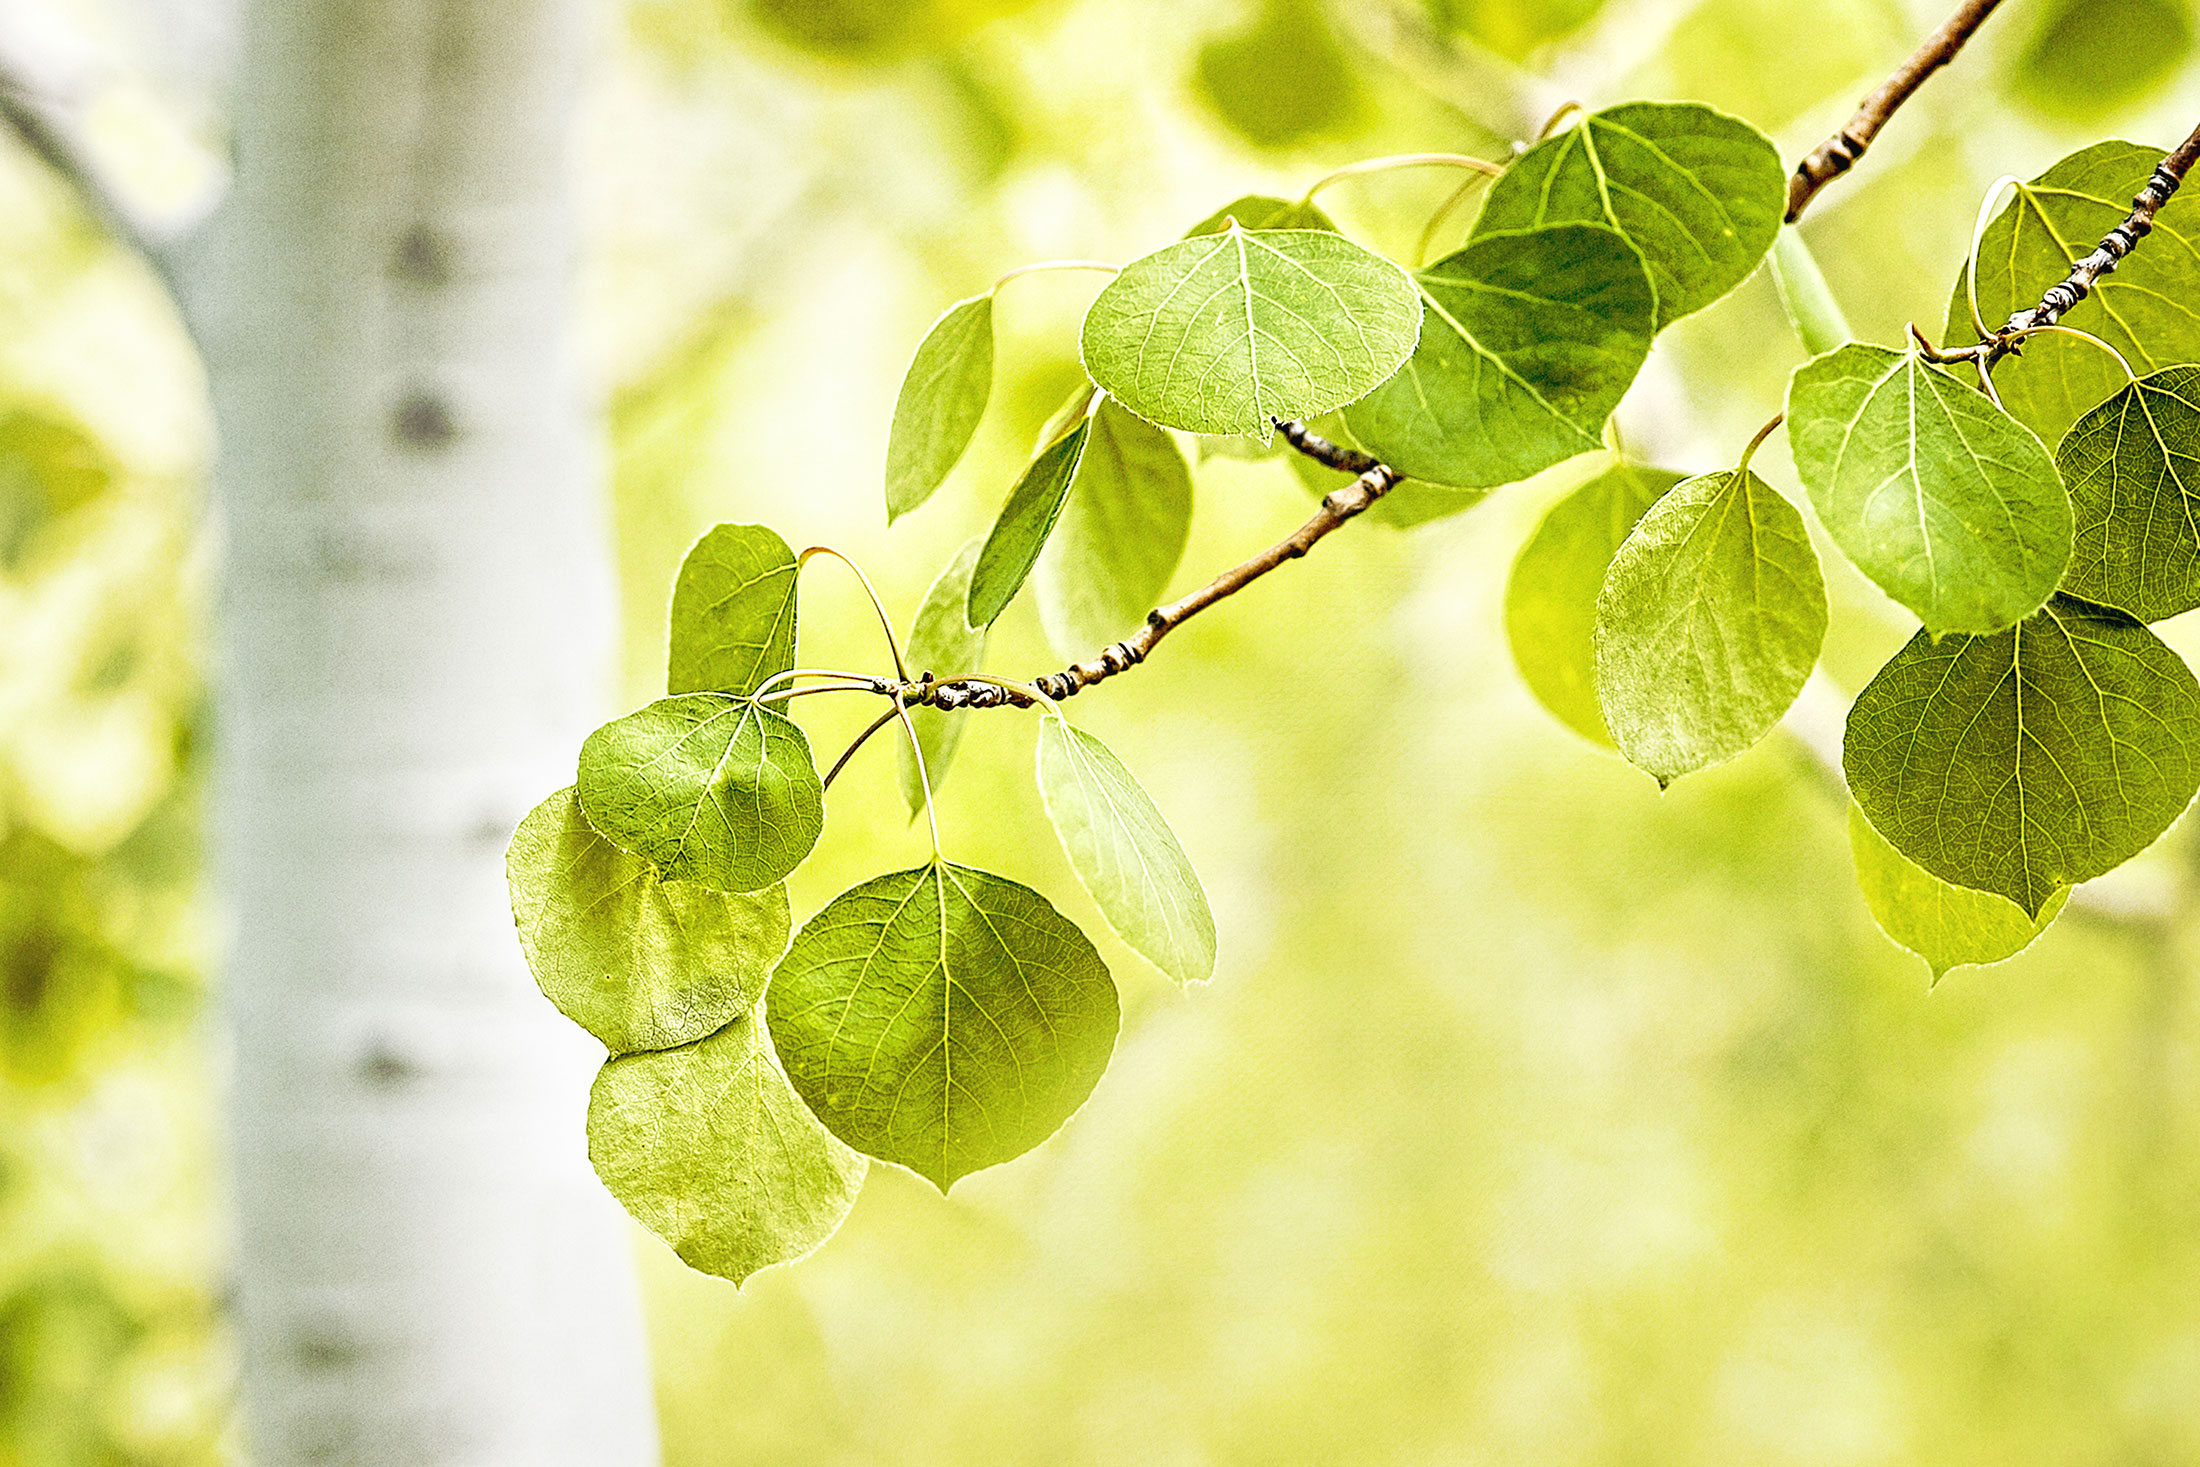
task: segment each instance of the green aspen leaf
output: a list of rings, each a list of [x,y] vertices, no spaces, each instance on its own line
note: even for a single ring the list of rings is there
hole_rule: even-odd
[[[774,675],[794,667],[798,560],[779,534],[761,525],[722,524],[707,532],[687,555],[676,580],[670,610],[669,694],[717,692],[746,697]]]
[[[1098,739],[1052,714],[1042,717],[1036,755],[1037,779],[1048,814],[1072,867],[1110,925],[1127,944],[1179,984],[1207,980],[1213,973],[1217,937],[1212,914],[1196,873],[1162,815],[1125,766]]]
[[[1997,215],[1981,237],[1978,253],[1978,307],[1988,329],[1999,328],[2013,313],[2030,308],[2130,212],[2131,203],[2167,150],[2112,140],[2081,149],[2045,171]],[[2107,340],[2141,374],[2200,359],[2200,203],[2188,189],[2174,196],[2158,213],[2149,237],[2060,322]],[[2079,417],[2122,387],[2127,377],[2112,357],[2089,342],[2056,333],[2042,333],[2023,342],[2021,354],[2005,359],[1993,371],[1997,392],[2008,411],[2052,445]],[[1960,271],[1949,306],[1944,343],[1953,345],[1979,340]]]
[[[971,575],[967,620],[973,627],[990,627],[1016,596],[1037,561],[1062,512],[1089,435],[1091,422],[1088,416],[1041,450],[1018,481],[978,554]]]
[[[1850,709],[1843,764],[1855,799],[1873,826],[1902,854],[1943,881],[2004,895],[2035,916],[2058,889],[2105,873],[2146,848],[2186,807],[2200,781],[2200,686],[2173,650],[2125,614],[2060,596],[2032,617],[1996,635],[1933,638],[1922,631],[1881,669]]]
[[[2062,588],[2081,598],[2120,609],[2147,623],[2162,620],[2200,605],[2200,365],[2172,367],[2130,383],[2079,419],[2057,447],[2056,462],[2072,500],[2076,524],[2073,555]]]
[[[1105,399],[1095,413],[1059,525],[1038,566],[1038,606],[1049,638],[1068,655],[1083,656],[1133,631],[1157,603],[1179,563],[1188,538],[1192,508],[1192,474],[1172,435]]]
[[[1052,1135],[1084,1101],[1108,1063],[1120,1018],[1115,987],[1103,962],[1083,934],[1034,890],[981,870],[938,862],[873,879],[840,895],[800,930],[766,992],[770,1030],[793,1087],[832,1132],[861,1152],[908,1167],[944,1190],[963,1175],[1019,1156]]]
[[[1345,412],[1352,433],[1370,452],[1411,478],[1462,488],[1485,488],[1516,482],[1578,453],[1601,447],[1600,429],[1635,377],[1650,349],[1654,297],[1638,256],[1619,235],[1600,226],[1563,225],[1521,233],[1483,235],[1416,276],[1425,307],[1418,347],[1402,371]]]
[[[973,436],[990,396],[994,363],[993,298],[989,292],[954,304],[935,322],[919,346],[901,386],[892,420],[885,477],[885,494],[889,523],[920,506],[935,492],[961,458]]]
[[[718,694],[687,694],[658,700],[595,731],[584,743],[579,761],[578,798],[589,822],[613,843],[657,866],[666,881],[692,881],[726,891],[756,891],[781,881],[805,859],[823,829],[822,791],[805,734],[791,719],[746,700]]]
[[[703,1039],[676,1048],[614,1057],[603,1066],[591,1090],[587,1123],[589,1156],[601,1181],[631,1214],[672,1247],[688,1266],[739,1283],[761,1268],[802,1258],[824,1243],[846,1218],[868,1164],[824,1129],[788,1084],[761,1029],[761,1005]]]
[[[982,541],[975,538],[965,544],[928,590],[913,622],[905,653],[907,665],[917,676],[929,672],[943,679],[980,670],[987,629],[971,627],[966,620],[970,582]],[[967,725],[967,715],[927,707],[910,709],[910,717],[923,753],[925,770],[935,791],[941,786]],[[917,764],[905,739],[897,743],[899,782],[912,817],[924,808],[924,791]]]
[[[1306,418],[1356,400],[1392,376],[1413,351],[1420,322],[1420,300],[1404,270],[1331,232],[1316,230],[1245,231],[1242,227],[1173,244],[1129,264],[1098,296],[1084,319],[1080,346],[1090,378],[1142,418],[1185,431],[1269,437],[1274,419]]]
[[[2055,590],[2069,561],[2072,538],[2071,504],[2048,454],[2032,433],[1958,378],[1910,353],[1855,342],[1802,365],[1790,379],[1787,431],[1796,468],[1828,532],[1861,570],[1933,631],[1993,632],[2009,626],[2037,610]]]
[[[1526,684],[1547,710],[1581,736],[1608,748],[1613,745],[1596,693],[1594,633],[1597,600],[1613,556],[1651,504],[1685,477],[1676,473],[1621,464],[1587,482],[1558,502],[1546,515],[1517,558],[1506,590],[1505,619],[1512,656]]]
[[[570,787],[541,802],[522,822],[507,851],[508,885],[521,944],[538,984],[554,1005],[617,1054],[681,1045],[712,1032],[755,1004],[790,932],[787,894],[782,884],[747,894],[724,893],[692,882],[666,882],[655,867],[605,840],[587,821]]]
[[[1602,712],[1621,754],[1666,785],[1675,777],[1733,757],[1759,740],[1787,712],[1817,660],[1829,624],[1824,583],[1803,517],[1788,501],[1747,468],[1693,477],[1670,490],[1646,512],[1611,561],[1595,611],[1595,674]]]
[[[1948,884],[1904,857],[1875,830],[1859,808],[1849,806],[1849,836],[1859,887],[1876,922],[1891,940],[1926,961],[1936,982],[1954,966],[2000,962],[2029,946],[2056,918],[2068,897],[2069,887],[2058,888],[2034,919],[2004,896]]]
[[[1337,232],[1337,226],[1319,207],[1309,202],[1287,200],[1271,196],[1246,195],[1223,207],[1186,232],[1186,239],[1223,233],[1232,219],[1242,228],[1251,231],[1287,229]]]
[[[1574,127],[1530,147],[1492,185],[1472,237],[1567,223],[1597,223],[1616,228],[1641,255],[1654,290],[1657,329],[1714,302],[1747,279],[1774,242],[1785,210],[1787,168],[1771,142],[1747,123],[1697,103],[1634,102],[1590,114]]]

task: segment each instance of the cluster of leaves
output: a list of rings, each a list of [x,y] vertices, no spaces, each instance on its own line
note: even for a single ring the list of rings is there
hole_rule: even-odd
[[[1662,329],[1724,296],[1757,268],[1779,233],[1786,174],[1772,144],[1745,123],[1702,106],[1639,102],[1591,114],[1521,153],[1493,180],[1463,247],[1412,273],[1347,238],[1307,199],[1243,198],[1113,276],[1080,329],[1086,382],[1048,425],[988,534],[965,545],[926,595],[890,676],[816,672],[796,664],[796,584],[807,559],[763,526],[720,525],[687,558],[672,596],[668,697],[599,729],[581,749],[577,782],[531,813],[510,848],[514,913],[543,991],[611,1050],[590,1104],[590,1153],[610,1189],[695,1266],[734,1278],[808,1251],[838,1226],[872,1157],[908,1167],[939,1185],[1022,1154],[1059,1128],[1098,1082],[1118,1027],[1115,985],[1091,942],[1038,892],[943,856],[848,890],[793,932],[783,883],[820,837],[824,784],[787,700],[817,690],[884,696],[907,733],[902,785],[917,810],[949,767],[963,715],[933,706],[940,684],[978,685],[987,630],[1036,575],[1042,614],[1059,641],[1087,647],[1130,630],[1169,586],[1185,543],[1193,483],[1178,433],[1225,453],[1263,453],[1281,422],[1306,421],[1407,477],[1395,523],[1433,518],[1604,444],[1606,424]],[[2200,687],[2143,623],[2200,604],[2200,536],[2188,497],[2200,435],[2199,343],[2187,344],[2196,256],[2173,208],[2146,250],[2084,309],[2149,376],[2129,383],[2097,346],[2042,336],[2005,365],[1998,398],[1912,351],[1846,342],[1796,370],[1785,414],[1798,473],[1825,533],[1923,627],[1856,700],[1846,741],[1861,882],[1884,927],[1939,967],[2006,956],[2049,921],[2068,887],[2136,855],[2183,809],[2200,777]],[[1803,513],[1749,468],[1760,434],[1733,466],[1690,477],[1617,461],[1556,506],[1522,551],[1507,597],[1508,632],[1528,683],[1560,719],[1665,782],[1739,754],[1780,721],[1816,665],[1829,620],[1824,580]],[[1128,769],[1033,686],[1006,685],[1041,710],[1036,777],[1070,863],[1125,943],[1181,983],[1213,971],[1214,923],[1182,848]],[[2158,155],[2107,143],[2050,169],[1995,222],[1956,293],[1962,333],[2031,302],[2115,221]],[[923,506],[962,458],[991,394],[995,288],[947,309],[918,348],[895,411],[884,489],[890,519]]]

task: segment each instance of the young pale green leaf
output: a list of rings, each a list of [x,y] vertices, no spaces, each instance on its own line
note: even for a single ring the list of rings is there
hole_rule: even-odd
[[[885,499],[890,522],[924,503],[939,487],[963,455],[983,415],[991,389],[994,360],[993,298],[990,293],[960,301],[943,313],[920,344],[902,384],[892,420],[885,477]]]
[[[1933,631],[1994,632],[2036,611],[2054,591],[2071,557],[2071,504],[2051,459],[2034,435],[1956,377],[1908,352],[1854,342],[1797,368],[1788,390],[1787,431],[1796,468],[1828,532],[1861,570]]]
[[[943,678],[979,671],[988,632],[983,628],[973,628],[966,622],[970,582],[982,541],[969,540],[928,589],[913,622],[904,655],[911,672],[920,675],[929,672]],[[943,782],[969,718],[927,707],[910,710],[910,718],[923,753],[924,766],[935,792]],[[925,792],[915,759],[905,739],[896,742],[899,784],[912,816],[922,812]]]
[[[614,1057],[602,1068],[590,1093],[587,1126],[589,1156],[600,1179],[621,1204],[693,1268],[739,1283],[761,1268],[802,1258],[828,1239],[847,1216],[868,1164],[820,1125],[783,1077],[762,1031],[760,1006],[699,1041],[662,1051]]]
[[[1247,231],[1286,230],[1318,230],[1336,233],[1336,224],[1318,207],[1308,202],[1287,200],[1271,196],[1249,195],[1236,200],[1217,211],[1186,232],[1186,239],[1223,233],[1231,221]]]
[[[753,1005],[787,942],[790,928],[787,893],[781,884],[750,894],[730,894],[689,882],[665,882],[656,868],[607,841],[588,823],[570,787],[541,802],[522,822],[507,851],[507,877],[515,923],[530,968],[551,1003],[617,1054],[681,1045],[714,1031]]]
[[[1216,953],[1215,924],[1198,877],[1166,821],[1126,767],[1098,739],[1052,714],[1042,717],[1036,755],[1037,780],[1048,813],[1072,867],[1117,935],[1179,985],[1211,977]]]
[[[1712,303],[1747,279],[1776,239],[1785,208],[1786,168],[1770,140],[1741,120],[1694,103],[1635,102],[1589,114],[1577,126],[1528,148],[1492,185],[1473,236],[1566,223],[1598,223],[1617,229],[1642,256],[1655,294],[1657,329]]]
[[[2125,610],[2144,622],[2159,621],[2200,606],[2200,365],[2171,367],[2128,384],[2078,420],[2057,448],[2056,462],[2072,500],[2076,524],[2074,550],[2062,588],[2081,598]]]
[[[2129,213],[2132,201],[2166,150],[2113,141],[2095,144],[2061,160],[2036,179],[1994,219],[1980,239],[1977,305],[1988,329],[1999,328],[2013,313],[2030,308]],[[2189,188],[2175,195],[2158,213],[2147,239],[2060,321],[2106,340],[2141,374],[2200,359],[2200,205]],[[2055,444],[2079,417],[2123,386],[2127,377],[2114,358],[2091,343],[2054,332],[2025,339],[2022,352],[1995,367],[1995,387],[2006,409],[2048,443]],[[1978,340],[1961,271],[1948,309],[1945,344],[1963,344]]]
[[[715,692],[747,697],[769,678],[795,665],[798,560],[779,534],[761,525],[722,524],[707,532],[688,553],[675,582],[669,620],[668,693]]]
[[[1422,307],[1410,279],[1398,266],[1326,230],[1247,231],[1239,228],[1182,241],[1131,263],[1097,296],[1084,321],[1080,343],[1088,376],[1135,413],[1161,425],[1202,433],[1269,437],[1274,419],[1309,417],[1360,398],[1392,376],[1414,350]]]
[[[833,1132],[861,1152],[908,1167],[944,1190],[964,1174],[1018,1157],[1050,1136],[1083,1103],[1108,1062],[1120,1018],[1114,983],[1088,939],[1040,895],[1017,883],[966,867],[939,862],[870,880],[840,895],[800,930],[766,992],[771,1033],[794,1088]]]
[[[1875,830],[1860,809],[1850,805],[1849,835],[1858,883],[1874,919],[1892,941],[1927,961],[1935,983],[1954,966],[2000,962],[2029,946],[2061,912],[2070,888],[2059,887],[2034,918],[2003,896],[1949,884],[1904,857]]]
[[[657,866],[666,881],[691,881],[729,892],[757,891],[781,881],[805,859],[823,829],[822,789],[803,730],[782,715],[745,700],[717,694],[691,694],[664,698],[598,729],[584,743],[579,762],[578,799],[589,823],[613,843]]]
[[[1825,586],[1801,513],[1746,467],[1703,475],[1677,485],[1650,507],[1612,559],[1595,611],[1595,675],[1603,715],[1622,755],[1665,785],[1676,777],[1735,756],[1769,732],[1792,704],[1820,653],[1828,622]]]
[[[1193,479],[1173,436],[1104,398],[1095,414],[1060,522],[1038,566],[1038,606],[1049,638],[1069,656],[1082,657],[1132,631],[1161,597],[1180,560],[1189,534]]]
[[[2102,874],[2142,851],[2184,810],[2200,780],[2200,686],[2173,650],[2125,614],[2059,596],[2035,616],[1994,636],[1914,637],[1873,679],[1850,709],[1843,764],[1855,799],[1873,825],[1902,854],[1943,881],[2006,896],[2035,916],[2058,889]]]
[[[970,579],[967,622],[974,627],[989,628],[1016,596],[1037,561],[1062,512],[1090,434],[1091,418],[1079,419],[1068,431],[1043,448],[1021,476],[979,552]]]
[[[1673,472],[1619,464],[1581,486],[1554,505],[1517,557],[1506,591],[1505,619],[1512,656],[1526,684],[1548,711],[1585,738],[1607,747],[1614,747],[1596,693],[1594,632],[1597,600],[1613,556],[1648,508],[1685,476]]]
[[[1516,482],[1566,458],[1599,447],[1601,427],[1642,366],[1651,341],[1654,298],[1638,257],[1621,236],[1603,227],[1564,225],[1527,232],[1482,235],[1416,277],[1426,306],[1417,350],[1400,373],[1346,411],[1346,422],[1366,449],[1407,476],[1449,486],[1481,488]]]

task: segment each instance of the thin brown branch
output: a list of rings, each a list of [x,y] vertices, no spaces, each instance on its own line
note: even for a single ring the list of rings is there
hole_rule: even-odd
[[[1092,659],[1030,680],[1030,685],[1050,699],[1063,700],[1142,663],[1172,630],[1291,560],[1304,556],[1317,542],[1374,504],[1404,477],[1368,454],[1327,441],[1298,422],[1278,421],[1277,431],[1293,449],[1325,466],[1357,476],[1353,483],[1327,494],[1316,514],[1289,536],[1176,601],[1151,611],[1139,631],[1107,648]],[[958,679],[934,683],[928,677],[900,689],[911,706],[928,705],[948,710],[1005,706],[1029,707],[1034,701],[1029,695],[995,683]]]
[[[1820,190],[1856,165],[1895,112],[1938,70],[1950,62],[2002,0],[1968,0],[1865,100],[1846,124],[1799,163],[1790,179],[1785,218],[1791,225],[1798,220]]]

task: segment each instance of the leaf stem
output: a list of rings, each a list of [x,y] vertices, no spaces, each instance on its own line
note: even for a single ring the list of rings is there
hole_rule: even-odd
[[[876,734],[888,724],[896,720],[899,706],[898,700],[895,705],[881,714],[859,734],[842,752],[822,781],[822,787],[828,791],[837,776],[859,750]]]
[[[849,684],[861,685],[867,688],[876,686],[879,680],[866,674],[836,669],[795,668],[780,672],[766,679],[750,696],[752,700],[770,697],[770,691],[783,682],[805,678],[830,679]]]
[[[1783,423],[1785,417],[1784,412],[1775,414],[1756,434],[1745,447],[1735,468],[1736,476],[1746,473],[1755,454],[1761,446]]]
[[[1470,174],[1431,215],[1417,243],[1414,258],[1414,268],[1418,269],[1426,261],[1429,250],[1440,227],[1473,190],[1485,183],[1490,176],[1476,172]]]
[[[825,555],[840,561],[852,571],[861,584],[876,613],[892,657],[897,677],[904,682],[908,681],[908,675],[899,642],[883,603],[865,573],[855,561],[833,547],[819,545],[805,548],[798,557],[798,570],[814,556]]]
[[[1983,340],[1993,334],[1985,323],[1978,302],[1977,279],[1977,262],[1984,234],[1990,225],[1993,207],[1999,200],[2004,189],[2014,187],[2021,199],[2025,192],[2025,181],[2013,175],[2002,175],[1986,192],[1976,216],[1965,264],[1965,281],[1968,306],[1977,335]]]
[[[1776,238],[1770,260],[1774,283],[1792,326],[1805,351],[1815,358],[1856,338],[1808,246],[1794,226],[1783,226]]]
[[[1381,171],[1422,166],[1445,166],[1469,169],[1490,177],[1498,176],[1504,171],[1502,166],[1469,155],[1434,152],[1391,155],[1362,160],[1342,166],[1316,180],[1299,200],[1302,206],[1309,204],[1324,189],[1347,178]]]
[[[1111,274],[1120,274],[1121,266],[1104,261],[1081,259],[1060,259],[1025,264],[1011,269],[998,278],[986,294],[994,294],[1011,281],[1026,275],[1042,272],[1072,270],[1102,271]]]
[[[924,796],[924,803],[935,860],[944,860],[933,792],[923,752],[903,694],[899,689],[892,693],[893,711],[898,716],[907,737]]]

